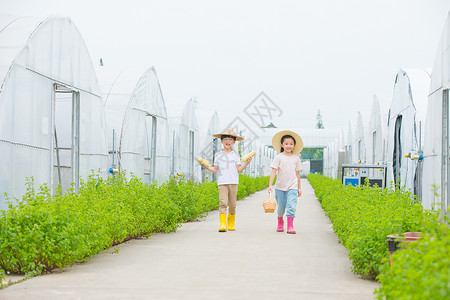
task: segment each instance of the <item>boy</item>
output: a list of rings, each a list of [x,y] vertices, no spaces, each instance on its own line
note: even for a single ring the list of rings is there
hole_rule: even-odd
[[[213,137],[220,138],[223,146],[223,150],[216,154],[213,167],[206,167],[204,163],[200,164],[208,170],[214,173],[218,172],[219,209],[220,219],[220,225],[219,232],[226,232],[227,228],[226,215],[228,206],[228,231],[235,231],[235,219],[236,209],[237,191],[239,180],[239,175],[248,165],[253,157],[249,157],[243,166],[241,166],[240,157],[232,148],[236,141],[241,141],[245,139],[239,136],[238,136],[232,128],[228,128],[222,133],[214,134]]]

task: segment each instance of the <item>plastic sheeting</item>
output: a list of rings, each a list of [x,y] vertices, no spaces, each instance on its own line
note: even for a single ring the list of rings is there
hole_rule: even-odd
[[[370,164],[380,163],[384,162],[385,158],[385,147],[387,128],[386,124],[382,121],[382,117],[380,111],[380,104],[377,97],[374,95],[371,112],[368,131],[367,136],[367,163]]]
[[[172,167],[171,165],[172,174],[181,174],[187,178],[199,182],[201,179],[201,167],[197,161],[197,159],[199,152],[199,129],[198,122],[195,110],[195,106],[194,99],[191,99],[186,102],[180,115],[176,108],[169,110],[169,126],[171,135],[171,151]]]
[[[0,208],[6,208],[4,193],[8,193],[8,197],[21,197],[26,191],[26,177],[33,177],[36,185],[47,184],[54,191],[62,176],[63,191],[70,187],[72,180],[77,187],[77,176],[86,177],[94,170],[107,168],[106,129],[102,100],[95,73],[87,48],[77,28],[69,18],[54,17],[45,19],[0,15],[0,154]],[[56,175],[57,158],[56,153],[60,154],[60,170],[61,177]],[[55,129],[60,143],[56,150]],[[61,144],[68,142],[69,149],[62,149]],[[55,93],[56,83],[61,92]]]
[[[196,112],[198,119],[200,130],[199,139],[200,137],[199,146],[199,157],[203,158],[207,160],[213,165],[215,154],[222,149],[220,139],[213,137],[213,134],[219,133],[221,130],[219,118],[217,112],[206,111],[202,111],[197,109]],[[202,181],[217,181],[217,174],[210,172],[202,167]]]
[[[353,163],[353,153],[352,142],[353,140],[352,135],[352,131],[351,122],[349,122],[348,129],[347,137],[345,141],[346,141],[344,146],[345,156],[344,162],[348,164],[349,163]]]
[[[367,158],[366,157],[366,148],[365,133],[363,121],[361,112],[358,112],[357,117],[357,121],[355,131],[355,133],[352,140],[352,163],[365,163]]]
[[[449,115],[448,106],[448,96],[447,101],[443,101],[445,95],[450,88],[450,14],[449,12],[438,47],[432,71],[430,93],[429,92],[425,131],[423,168],[422,204],[425,208],[429,208],[448,210],[449,200],[448,201],[449,189],[449,168],[448,159],[449,155],[448,142],[449,136],[442,130],[445,124],[446,129],[449,125],[448,121],[443,123],[443,115]]]
[[[387,182],[388,186],[392,182],[398,183],[417,194],[419,193],[420,173],[418,161],[405,157],[406,153],[417,153],[420,149],[419,122],[422,121],[426,110],[426,102],[430,80],[429,73],[422,69],[400,69],[396,77],[394,88],[392,103],[389,111],[386,161],[387,165]]]
[[[105,106],[108,128],[108,147],[111,154],[110,163],[118,166],[121,171],[126,171],[128,178],[132,174],[147,183],[151,183],[155,181],[164,182],[170,177],[170,161],[169,128],[165,104],[155,68],[151,67],[147,69],[126,68],[119,71],[103,66],[97,68],[100,84],[105,101]]]

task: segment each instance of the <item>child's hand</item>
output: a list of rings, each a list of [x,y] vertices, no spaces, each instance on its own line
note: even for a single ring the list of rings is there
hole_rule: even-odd
[[[301,190],[299,188],[298,190],[298,196],[299,198],[302,194]]]
[[[254,157],[250,156],[249,157],[246,162],[249,163],[250,163],[253,158]]]
[[[272,193],[272,187],[269,187],[268,190],[269,193]]]
[[[205,168],[207,168],[205,163],[203,162],[199,164],[201,165],[201,166]]]

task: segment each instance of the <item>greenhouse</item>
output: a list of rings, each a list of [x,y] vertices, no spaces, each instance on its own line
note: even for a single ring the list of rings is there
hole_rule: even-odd
[[[450,174],[449,161],[449,110],[450,66],[450,12],[447,18],[439,44],[434,62],[431,78],[431,85],[428,100],[428,107],[427,111],[423,152],[424,157],[423,162],[423,176],[422,203],[425,208],[440,209],[447,212],[449,203],[449,178]]]
[[[105,109],[108,128],[108,148],[110,155],[109,166],[117,168],[121,171],[125,171],[128,177],[132,174],[147,183],[151,183],[155,181],[164,182],[169,178],[170,156],[168,122],[165,103],[154,66],[147,69],[126,68],[121,70],[115,70],[106,66],[98,66],[97,71],[100,85],[105,103]]]
[[[181,174],[187,178],[198,182],[201,180],[201,167],[197,161],[197,157],[199,153],[199,140],[200,140],[198,123],[195,106],[194,99],[191,99],[186,102],[180,114],[179,107],[172,107],[172,109],[168,110],[169,116],[170,140],[171,169],[172,174]]]
[[[361,112],[358,112],[357,116],[357,120],[356,124],[355,133],[353,137],[352,144],[352,163],[365,163],[367,158],[366,157],[366,151],[365,132],[364,125]]]
[[[216,111],[215,112],[202,110],[197,109],[196,112],[198,119],[200,130],[199,138],[200,138],[199,144],[201,145],[199,151],[199,157],[205,159],[211,163],[211,166],[214,162],[214,158],[216,153],[221,150],[222,146],[220,141],[221,140],[212,136],[221,131],[220,123],[218,115]],[[203,168],[202,169],[202,182],[207,181],[216,181],[217,177],[215,173],[210,172]]]
[[[387,130],[385,123],[382,121],[382,117],[380,111],[380,104],[377,97],[374,95],[370,117],[367,139],[367,164],[383,163],[385,159],[384,155],[386,144],[385,146],[386,137],[385,137]]]
[[[346,137],[344,146],[345,156],[344,162],[347,163],[353,163],[352,152],[352,131],[351,122],[349,122],[348,129],[347,137]]]
[[[418,196],[420,192],[420,172],[419,161],[412,158],[421,151],[421,142],[423,140],[420,134],[421,128],[421,123],[424,119],[430,79],[429,73],[422,69],[400,69],[396,76],[392,101],[389,112],[388,123],[387,148],[386,158],[387,168],[387,184],[394,182],[406,187],[412,191]]]
[[[0,209],[6,207],[4,192],[10,197],[20,197],[26,192],[26,177],[33,177],[36,187],[46,183],[53,194],[60,183],[63,193],[74,183],[73,188],[77,192],[79,176],[86,177],[92,171],[107,168],[106,126],[101,95],[96,76],[88,50],[75,24],[68,18],[53,17],[42,19],[1,15],[0,53],[1,66],[0,109],[0,188],[2,192],[0,196]]]

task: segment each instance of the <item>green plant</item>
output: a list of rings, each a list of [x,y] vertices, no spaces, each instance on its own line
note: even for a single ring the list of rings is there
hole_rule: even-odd
[[[386,235],[411,231],[429,232],[439,224],[438,213],[424,210],[411,193],[403,189],[382,189],[365,185],[360,187],[344,186],[339,181],[316,174],[309,174],[308,179],[314,188],[322,207],[333,223],[333,228],[342,244],[347,248],[354,272],[366,278],[375,279],[379,273],[382,260],[389,255],[386,240]]]
[[[165,233],[175,231],[182,223],[201,217],[205,212],[219,208],[217,185],[214,181],[200,184],[180,178],[171,180],[158,186],[157,184],[147,185],[133,175],[128,181],[124,173],[106,179],[94,172],[86,180],[81,179],[78,194],[72,188],[64,195],[57,193],[52,196],[46,184],[36,189],[33,178],[28,179],[26,194],[20,199],[11,200],[8,209],[0,211],[0,269],[14,273],[24,274],[28,277],[47,272],[55,268],[62,268],[73,263],[86,261],[94,255],[105,249],[136,237],[147,236],[159,232]],[[245,197],[250,193],[267,186],[268,178],[252,178],[241,175],[241,182],[239,186],[242,190],[240,196]],[[5,275],[0,272],[0,278]]]
[[[6,286],[6,275],[4,270],[0,268],[0,290],[5,284]]]
[[[408,245],[403,249],[395,252],[393,256],[393,263],[391,267],[388,258],[384,260],[378,280],[382,284],[376,292],[378,299],[430,299],[437,300],[450,298],[450,234],[448,226],[444,223],[436,228],[429,234],[423,236],[423,239]]]

